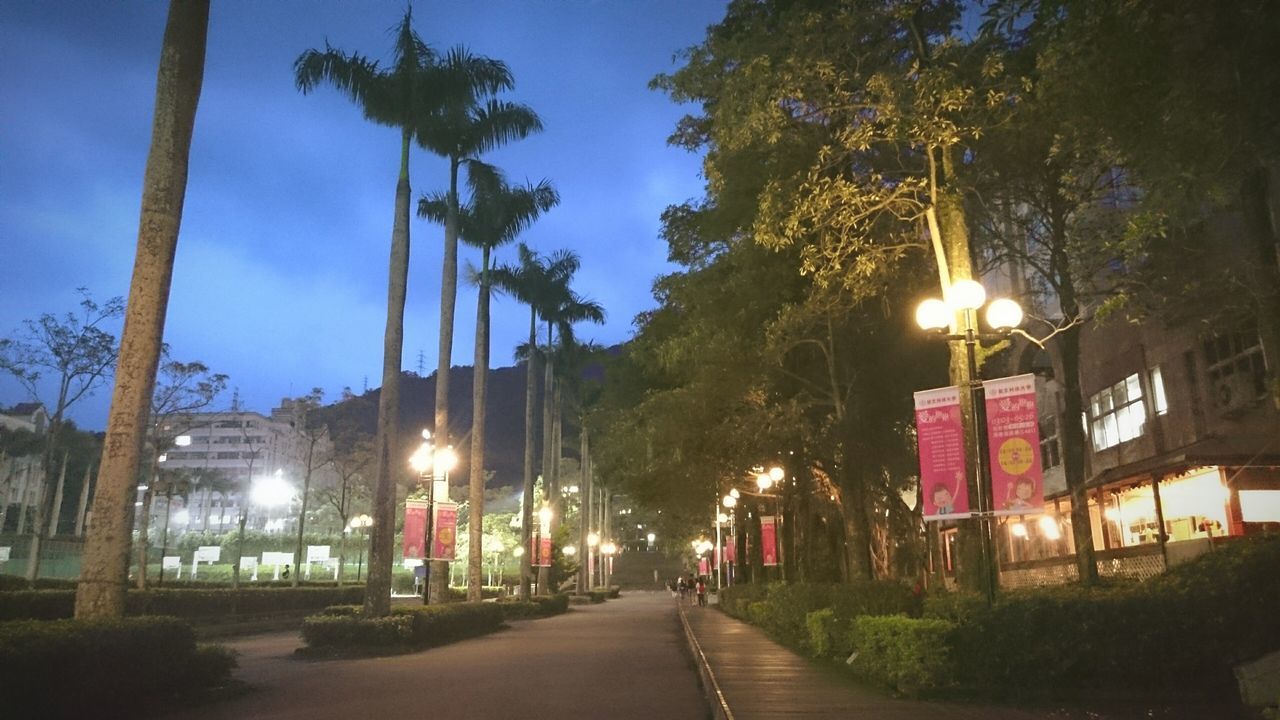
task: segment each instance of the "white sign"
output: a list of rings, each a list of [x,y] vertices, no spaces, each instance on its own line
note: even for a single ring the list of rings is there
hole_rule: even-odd
[[[322,546],[309,546],[307,548],[307,563],[320,562],[325,562],[329,560],[330,552],[330,546],[326,545]]]
[[[0,547],[0,562],[6,562],[10,560],[11,547],[7,546],[3,547]]]
[[[195,552],[194,557],[194,562],[216,562],[220,560],[220,556],[221,546],[199,546]]]
[[[182,560],[180,556],[166,556],[162,558],[162,570],[168,570],[181,569]]]
[[[247,572],[252,574],[251,580],[255,582],[258,578],[257,572],[258,564],[258,559],[254,556],[242,556],[240,559],[240,570],[242,575]]]

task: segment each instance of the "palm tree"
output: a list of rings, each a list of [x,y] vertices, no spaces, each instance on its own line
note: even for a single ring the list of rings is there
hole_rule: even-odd
[[[469,505],[469,547],[478,549],[469,553],[468,570],[468,600],[480,601],[483,569],[483,540],[485,417],[490,346],[489,337],[490,322],[489,311],[494,269],[491,265],[491,254],[498,247],[510,242],[543,213],[558,204],[558,195],[548,181],[514,187],[507,184],[495,168],[472,160],[468,165],[472,199],[470,205],[457,208],[457,217],[461,240],[482,250],[482,261],[475,278],[478,290],[475,355],[473,374],[473,416],[471,434]],[[437,222],[445,221],[453,209],[447,198],[436,195],[420,201],[419,214]]]
[[[526,368],[525,441],[522,514],[522,546],[526,551],[520,559],[521,599],[528,599],[530,592],[531,568],[530,546],[534,491],[535,427],[537,343],[537,324],[542,308],[554,306],[561,296],[568,293],[567,281],[577,270],[580,264],[578,256],[571,251],[561,250],[544,259],[522,243],[518,246],[518,264],[495,268],[492,281],[494,286],[503,289],[531,308],[529,340],[523,348]]]
[[[78,619],[123,617],[134,490],[141,460],[146,421],[158,364],[186,185],[190,145],[202,82],[210,5],[209,0],[173,0],[170,5],[159,65],[151,145],[145,172],[137,248],[99,478],[92,523],[85,547],[81,575],[77,589],[75,614]]]
[[[374,521],[370,546],[368,582],[363,609],[367,615],[382,616],[389,614],[395,523],[395,474],[403,464],[398,448],[399,387],[403,346],[403,324],[410,246],[410,210],[409,145],[416,136],[421,143],[420,126],[438,109],[443,91],[438,73],[432,71],[435,54],[412,29],[410,8],[396,28],[392,67],[385,69],[360,54],[347,54],[326,45],[325,50],[307,49],[295,62],[296,85],[303,94],[309,93],[323,82],[333,85],[361,108],[367,120],[400,129],[401,148],[390,251],[387,320],[384,335],[383,377],[380,393],[376,447],[377,465],[373,509]]]
[[[445,243],[442,261],[438,361],[435,390],[434,424],[437,447],[451,444],[448,419],[450,376],[457,287],[458,244],[460,225],[458,178],[461,166],[488,151],[542,129],[541,120],[526,106],[495,99],[489,96],[514,87],[514,79],[504,62],[473,55],[464,47],[454,47],[436,68],[442,84],[448,88],[439,111],[425,118],[419,129],[419,141],[424,148],[449,160],[450,170],[449,188],[444,200]],[[433,593],[440,595],[446,589],[448,576],[443,562],[432,568]]]

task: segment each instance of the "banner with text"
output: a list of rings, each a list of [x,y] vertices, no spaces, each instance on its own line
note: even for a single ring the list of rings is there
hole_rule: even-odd
[[[923,499],[923,519],[928,520],[968,518],[971,514],[967,492],[963,429],[959,387],[952,386],[916,392],[914,396],[920,468],[921,495]]]
[[[761,530],[762,564],[765,566],[775,566],[778,564],[776,534],[776,518],[773,516],[760,516]]]
[[[1017,515],[1039,513],[1044,511],[1043,476],[1040,451],[1034,374],[1026,374],[983,382],[986,410],[994,511],[998,515]]]
[[[452,561],[456,559],[457,513],[458,505],[451,502],[435,503],[433,529],[434,537],[431,559],[439,561]]]
[[[406,500],[405,517],[403,536],[403,559],[423,559],[423,546],[425,538],[428,502],[416,500]]]
[[[553,558],[552,538],[548,536],[541,536],[539,542],[536,566],[543,567],[551,567]]]

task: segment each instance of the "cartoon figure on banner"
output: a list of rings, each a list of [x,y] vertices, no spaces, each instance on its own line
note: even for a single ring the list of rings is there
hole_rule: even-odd
[[[1034,479],[1023,474],[1008,486],[1011,494],[1006,500],[1005,509],[1030,510],[1036,508],[1031,499],[1036,495],[1036,487]]]
[[[940,515],[952,514],[955,512],[954,507],[955,497],[963,480],[962,473],[958,471],[955,474],[954,485],[950,488],[946,485],[940,482],[935,484],[932,493],[933,503],[936,509],[935,512]]]

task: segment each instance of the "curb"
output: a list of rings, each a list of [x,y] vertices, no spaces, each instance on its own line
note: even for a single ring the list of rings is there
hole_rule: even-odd
[[[734,716],[704,653],[688,622],[683,604],[677,602],[678,614],[698,670],[711,712],[711,717],[715,720],[734,720]]]

